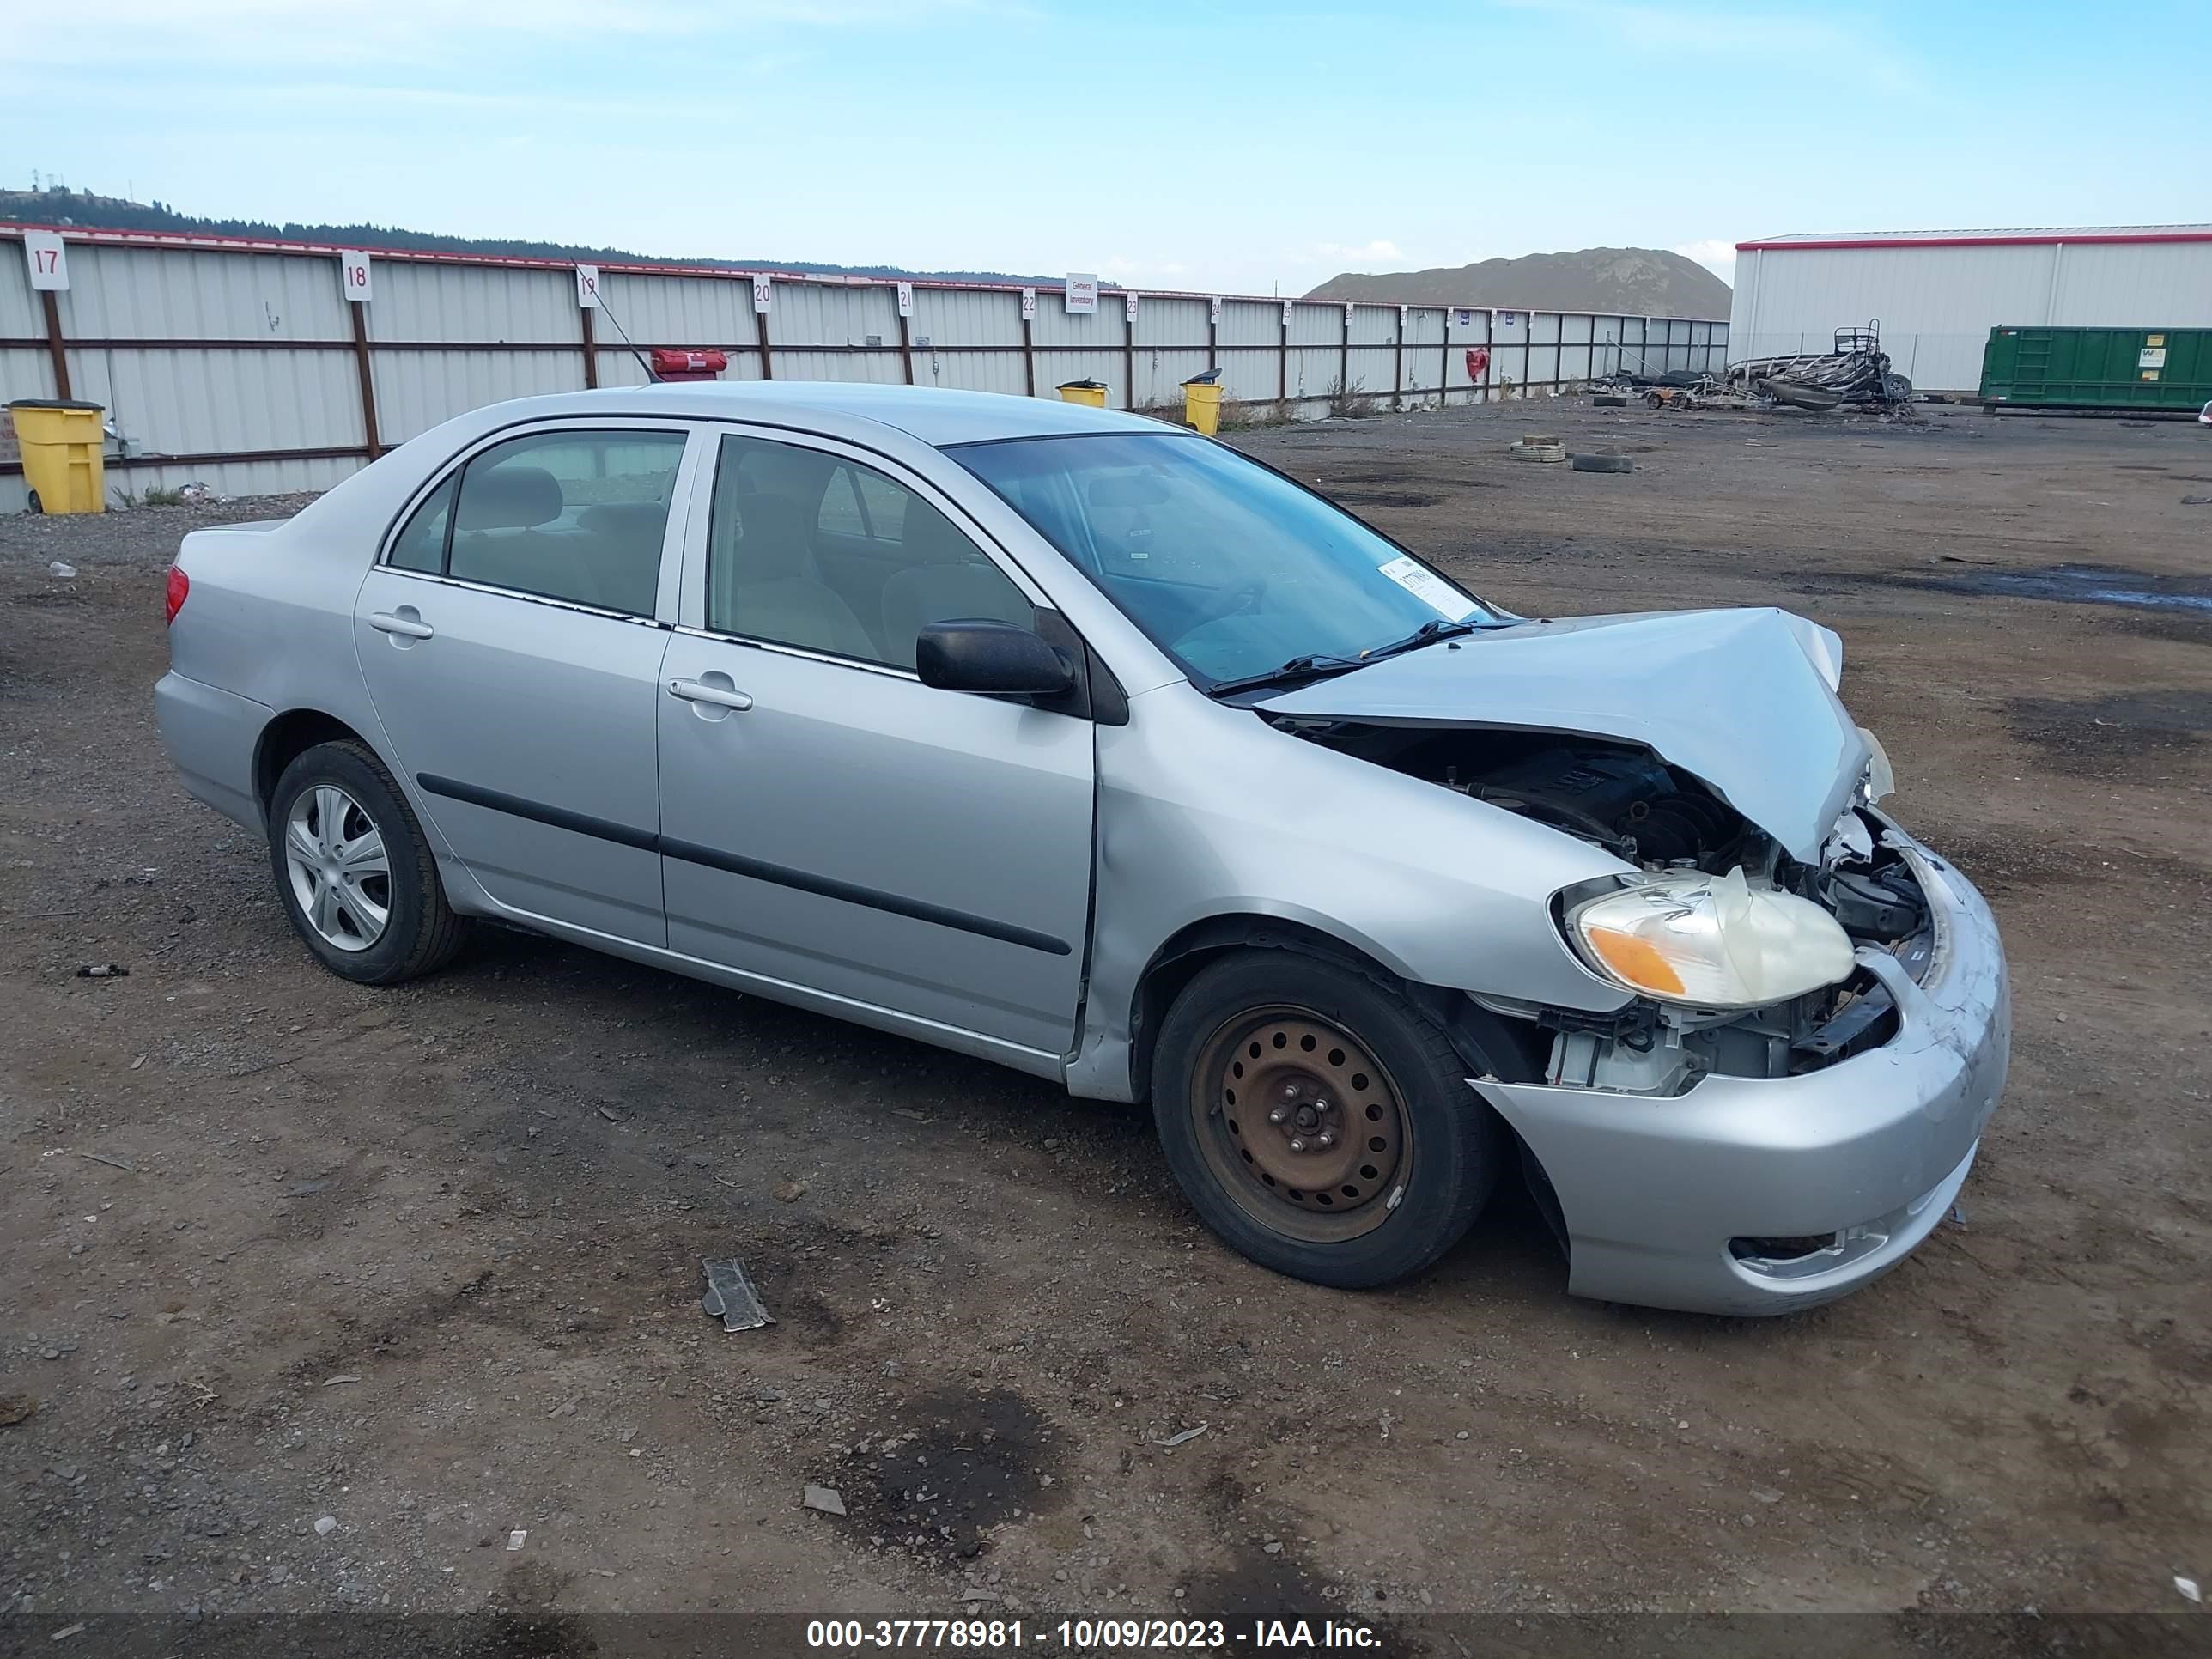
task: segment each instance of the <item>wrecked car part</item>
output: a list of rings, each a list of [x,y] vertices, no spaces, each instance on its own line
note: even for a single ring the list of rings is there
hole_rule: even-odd
[[[1569,936],[1589,966],[1625,987],[1662,1002],[1703,1009],[1767,1007],[1844,979],[1854,965],[1851,942],[1835,918],[1806,898],[1747,881],[1741,866],[1717,878],[1699,873],[1650,874],[1576,905],[1566,918]]]
[[[735,1259],[702,1261],[709,1287],[702,1300],[702,1309],[708,1316],[720,1317],[726,1332],[738,1332],[775,1324],[775,1319],[767,1312],[741,1262]]]

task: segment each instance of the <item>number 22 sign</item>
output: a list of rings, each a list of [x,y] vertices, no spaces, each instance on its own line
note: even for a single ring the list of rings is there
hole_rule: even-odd
[[[351,251],[339,253],[342,274],[342,288],[343,297],[347,301],[367,302],[371,299],[371,269],[369,257],[365,252]]]
[[[61,235],[50,231],[27,231],[24,234],[24,245],[31,289],[37,291],[65,291],[70,288],[64,245]]]

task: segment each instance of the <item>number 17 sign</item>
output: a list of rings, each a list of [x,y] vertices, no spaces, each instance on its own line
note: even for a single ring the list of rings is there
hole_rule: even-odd
[[[65,246],[62,237],[55,232],[33,230],[24,233],[24,245],[31,289],[35,291],[66,291],[69,287]]]

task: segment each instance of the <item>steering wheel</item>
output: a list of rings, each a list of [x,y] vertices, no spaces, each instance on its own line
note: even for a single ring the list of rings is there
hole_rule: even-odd
[[[1268,579],[1261,575],[1226,592],[1207,605],[1174,639],[1173,643],[1179,644],[1203,627],[1253,608],[1268,588]]]

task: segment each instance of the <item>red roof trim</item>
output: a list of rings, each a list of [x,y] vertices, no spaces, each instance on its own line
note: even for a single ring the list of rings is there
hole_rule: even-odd
[[[2121,244],[2165,244],[2212,242],[2212,231],[2180,231],[2173,232],[2118,232],[2008,234],[1946,237],[1917,236],[1881,236],[1810,240],[1753,240],[1736,244],[1737,252],[1779,252],[1849,249],[1962,247],[2026,246]]]
[[[325,257],[349,252],[366,252],[374,259],[571,272],[579,262],[434,250],[349,248],[339,244],[224,236],[196,233],[62,226],[0,221],[0,239],[18,238],[27,230],[50,230],[76,242]],[[758,274],[792,283],[863,288],[890,287],[907,280],[918,289],[1017,294],[1030,287],[1044,295],[1060,291],[1062,284],[1046,279],[1033,283],[993,283],[866,276],[775,267],[744,268],[660,264],[600,264],[603,274],[698,277],[747,282]],[[1341,307],[1343,301],[1279,295],[1261,296],[1208,290],[1174,290],[1124,286],[1101,293],[1119,294],[1132,291],[1152,299],[1236,300],[1279,305],[1286,299],[1300,306]],[[1513,308],[1358,301],[1361,310],[1433,312],[1514,310],[1526,315],[1527,307]],[[1544,311],[1544,315],[1641,318],[1646,321],[1726,324],[1725,318],[1683,318],[1650,313]],[[1383,340],[1364,349],[1388,348],[1395,343]]]

